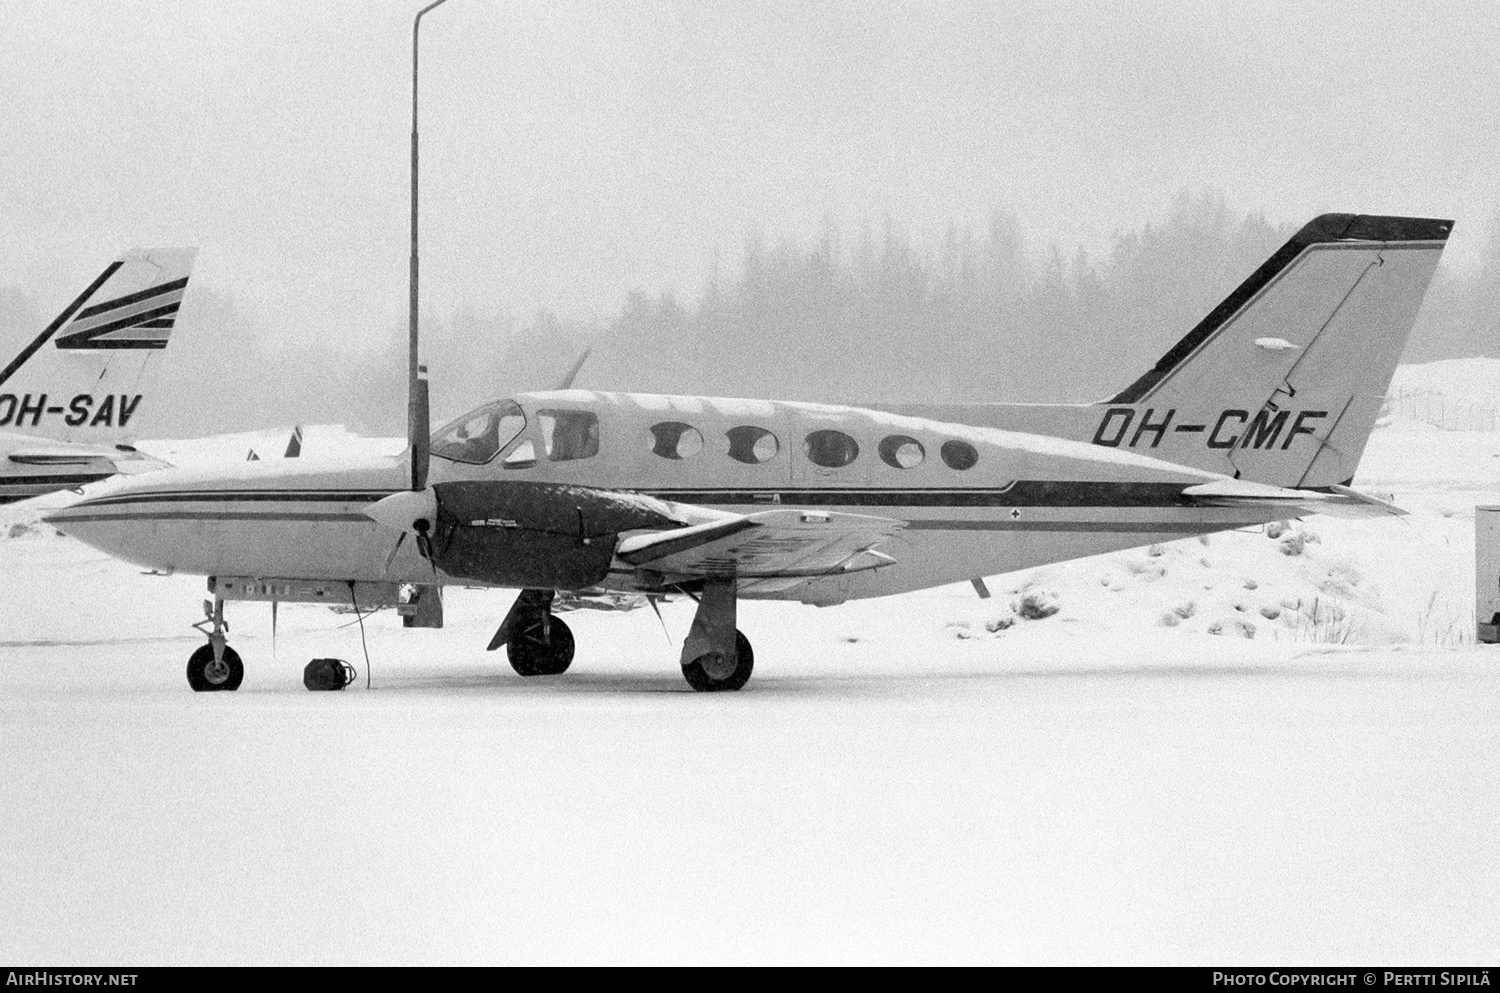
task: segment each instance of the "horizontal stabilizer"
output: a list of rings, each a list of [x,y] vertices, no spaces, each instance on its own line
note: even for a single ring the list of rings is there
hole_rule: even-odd
[[[1331,485],[1330,490],[1356,504],[1369,507],[1368,516],[1377,516],[1380,512],[1392,516],[1410,516],[1408,512],[1392,503],[1379,499],[1368,494],[1360,493],[1346,486],[1340,485]]]
[[[6,457],[9,462],[25,465],[67,465],[84,464],[104,460],[110,460],[120,453],[104,446],[66,446],[60,444],[53,448],[34,447],[15,450]]]
[[[1344,486],[1331,486],[1326,491],[1280,487],[1246,480],[1224,479],[1213,482],[1187,487],[1182,494],[1201,504],[1213,506],[1245,506],[1264,507],[1285,506],[1292,511],[1350,517],[1406,516],[1407,512],[1391,503],[1360,493]]]
[[[168,468],[169,463],[126,446],[116,446],[57,443],[50,446],[40,439],[36,444],[14,450],[6,457],[7,461],[21,465],[40,466],[92,465],[108,463],[113,466],[115,471],[131,474]]]

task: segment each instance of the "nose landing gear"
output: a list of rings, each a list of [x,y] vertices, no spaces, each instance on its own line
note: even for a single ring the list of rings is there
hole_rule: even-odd
[[[238,689],[244,677],[244,667],[238,654],[226,644],[228,626],[223,617],[223,600],[216,595],[212,602],[205,600],[203,604],[206,619],[191,625],[207,635],[209,642],[192,653],[189,659],[186,672],[189,685],[196,692],[231,691]],[[211,624],[212,630],[204,631]]]

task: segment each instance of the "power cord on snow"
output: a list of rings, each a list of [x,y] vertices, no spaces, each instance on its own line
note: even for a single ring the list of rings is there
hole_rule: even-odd
[[[362,648],[366,663],[367,690],[371,689],[371,682],[372,668],[367,646],[365,631],[363,623],[363,616],[358,607],[355,592],[355,581],[349,579],[348,584],[351,596],[351,604],[354,608],[360,631]]]
[[[349,621],[338,625],[336,630],[342,630],[362,622],[358,616],[355,621]],[[389,608],[382,606],[363,612],[363,616],[371,616]]]

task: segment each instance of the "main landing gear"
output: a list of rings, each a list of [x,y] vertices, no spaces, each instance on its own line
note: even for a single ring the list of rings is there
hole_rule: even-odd
[[[199,647],[189,658],[186,672],[189,685],[195,692],[232,691],[238,689],[244,677],[244,667],[238,654],[228,646],[226,634],[228,626],[223,617],[223,600],[216,595],[213,601],[203,601],[205,620],[192,625],[201,631],[211,624],[212,630],[204,632],[209,640],[209,644]]]
[[[698,607],[680,658],[684,678],[695,691],[739,690],[747,683],[753,671],[754,659],[751,642],[737,629],[736,584],[732,578],[707,580],[698,599]],[[486,648],[492,652],[504,644],[511,666],[521,676],[556,675],[566,672],[573,658],[575,645],[570,627],[550,613],[555,591],[546,589],[523,589]]]
[[[520,594],[487,647],[490,652],[505,644],[511,667],[521,676],[560,675],[568,669],[574,656],[575,640],[568,625],[551,614],[551,605],[555,594],[553,590],[524,589]]]
[[[736,628],[737,618],[736,584],[733,578],[705,580],[691,628],[682,650],[681,664],[684,677],[693,689],[701,691],[739,690],[749,681],[753,668],[753,653],[749,640]]]

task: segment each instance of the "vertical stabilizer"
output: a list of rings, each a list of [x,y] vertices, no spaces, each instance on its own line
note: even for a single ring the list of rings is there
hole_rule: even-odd
[[[1324,487],[1348,482],[1353,475],[1451,229],[1452,221],[1415,218],[1328,214],[1312,220],[1146,373],[1118,395],[1098,406],[1093,442],[1264,483],[1292,487]]]
[[[13,354],[0,371],[0,431],[29,434],[63,441],[113,444],[131,438],[150,379],[171,339],[196,254],[193,248],[132,250],[110,264],[47,328]]]

